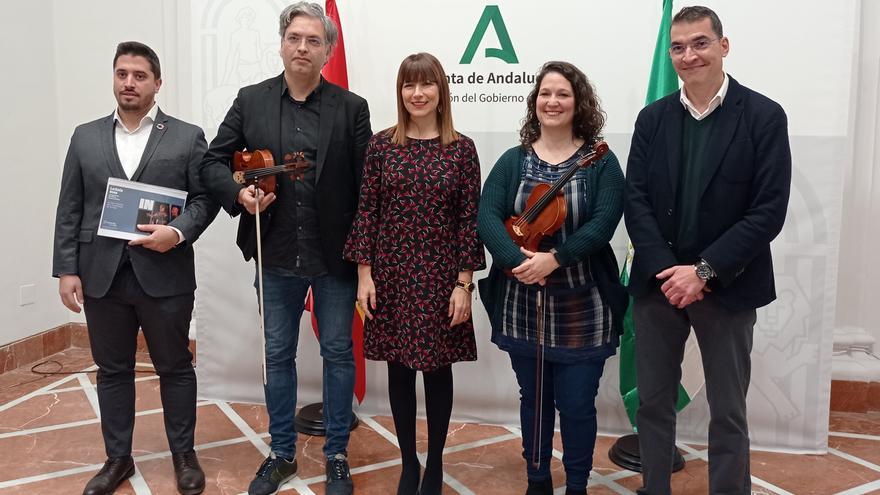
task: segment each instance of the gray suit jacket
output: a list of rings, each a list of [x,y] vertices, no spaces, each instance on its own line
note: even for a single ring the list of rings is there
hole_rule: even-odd
[[[79,274],[85,295],[96,298],[104,296],[110,288],[124,251],[128,249],[132,267],[141,286],[151,297],[164,297],[192,292],[196,289],[192,245],[217,214],[219,207],[206,193],[199,179],[198,166],[207,147],[203,132],[200,128],[169,116],[159,110],[139,166],[130,180],[188,191],[187,203],[183,213],[169,224],[184,233],[185,241],[164,254],[137,246],[129,248],[126,241],[97,235],[107,181],[109,177],[126,178],[115,147],[113,115],[78,126],[74,132],[65,161],[56,216],[52,275]]]

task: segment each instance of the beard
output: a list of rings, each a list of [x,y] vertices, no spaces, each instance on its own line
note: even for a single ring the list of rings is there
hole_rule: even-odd
[[[142,108],[142,106],[139,101],[128,102],[120,101],[119,104],[119,108],[125,111],[133,111]]]
[[[133,98],[121,96],[117,98],[117,102],[120,109],[126,111],[134,111],[141,110],[145,108],[148,108],[152,105],[152,101],[147,101],[143,99],[140,96]]]

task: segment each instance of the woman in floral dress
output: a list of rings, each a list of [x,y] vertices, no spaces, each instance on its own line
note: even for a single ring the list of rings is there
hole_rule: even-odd
[[[358,212],[343,256],[359,264],[358,304],[366,315],[364,347],[368,359],[387,361],[390,403],[402,457],[402,470],[397,495],[429,495],[442,493],[442,457],[452,406],[453,387],[451,363],[476,360],[476,349],[471,312],[473,271],[485,266],[484,252],[475,229],[480,190],[480,167],[473,141],[454,130],[450,110],[450,92],[444,71],[436,57],[422,52],[405,58],[400,67],[397,79],[398,124],[373,136],[368,146]],[[423,372],[428,430],[428,455],[422,483],[415,439],[416,402],[415,387],[416,371]]]

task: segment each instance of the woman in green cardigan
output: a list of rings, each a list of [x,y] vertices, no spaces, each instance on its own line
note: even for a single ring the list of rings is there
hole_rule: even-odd
[[[568,212],[563,225],[554,235],[545,237],[536,253],[519,247],[508,235],[503,223],[512,215],[520,215],[531,192],[538,183],[554,183],[601,139],[605,118],[591,84],[581,71],[567,62],[547,62],[542,68],[527,101],[527,114],[520,132],[521,144],[505,152],[496,163],[484,184],[478,216],[478,231],[494,262],[488,278],[480,281],[480,293],[492,325],[492,341],[509,354],[520,389],[520,416],[528,479],[527,495],[553,494],[550,470],[555,411],[559,410],[567,494],[585,494],[597,431],[595,400],[605,360],[615,352],[618,341],[619,320],[627,298],[617,279],[617,264],[609,243],[622,215],[624,177],[615,154],[609,151],[602,159],[579,170],[562,188]],[[538,358],[538,317],[543,318],[543,358]],[[543,311],[539,314],[536,308],[539,290],[543,295]],[[540,391],[536,379],[542,375]]]

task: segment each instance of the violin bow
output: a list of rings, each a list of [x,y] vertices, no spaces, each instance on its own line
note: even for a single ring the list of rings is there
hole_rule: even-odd
[[[262,191],[257,184],[258,178],[253,183],[255,189],[256,203],[255,215],[256,231],[257,267],[258,289],[259,320],[260,324],[259,326],[261,342],[262,370],[262,376],[264,387],[267,383],[267,374],[265,331],[264,293],[262,257],[261,238],[260,207],[260,202]]]
[[[539,469],[541,464],[541,444],[543,420],[543,388],[544,360],[544,331],[545,305],[543,300],[544,294],[544,290],[538,289],[536,296],[536,331],[537,335],[536,358],[536,386],[535,393],[536,409],[533,433],[533,447],[531,463],[535,469]]]

